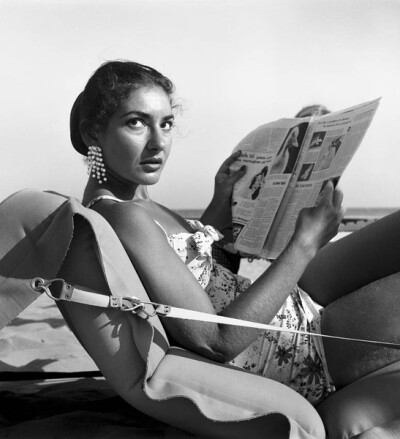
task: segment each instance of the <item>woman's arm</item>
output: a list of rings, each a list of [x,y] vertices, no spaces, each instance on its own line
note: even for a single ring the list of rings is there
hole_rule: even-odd
[[[164,233],[155,223],[151,216],[141,207],[132,203],[122,203],[106,207],[104,203],[97,208],[112,225],[131,259],[152,301],[213,314],[216,313],[206,293],[168,243]],[[336,232],[342,216],[341,201],[341,193],[333,190],[333,184],[328,184],[319,204],[316,208],[304,210],[299,217],[296,230],[288,246],[274,264],[243,294],[223,310],[221,314],[231,317],[266,323],[270,322],[300,278],[308,263],[315,255],[319,248],[329,241]],[[226,362],[235,357],[257,337],[261,331],[230,326],[176,319],[165,319],[163,322],[169,335],[184,347],[214,360]]]

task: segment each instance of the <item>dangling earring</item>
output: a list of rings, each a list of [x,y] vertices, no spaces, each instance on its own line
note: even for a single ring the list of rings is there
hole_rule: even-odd
[[[97,178],[99,185],[108,180],[105,176],[106,172],[103,160],[102,152],[101,147],[97,146],[88,146],[88,174],[92,176],[93,178]]]

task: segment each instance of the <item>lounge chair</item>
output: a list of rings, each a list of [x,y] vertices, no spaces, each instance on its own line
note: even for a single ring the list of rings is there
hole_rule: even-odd
[[[315,408],[293,390],[276,382],[227,365],[214,362],[179,347],[171,346],[159,316],[149,317],[113,309],[104,309],[82,304],[62,302],[59,306],[68,324],[114,390],[134,408],[156,419],[199,436],[210,438],[259,438],[287,439],[348,438],[355,437],[363,439],[400,437],[400,362],[395,363],[340,390]],[[96,212],[85,208],[75,199],[49,192],[24,190],[6,199],[0,206],[0,327],[4,326],[41,294],[32,288],[32,279],[39,277],[46,279],[61,278],[82,289],[116,297],[135,296],[145,302],[150,300],[123,247],[109,224]]]

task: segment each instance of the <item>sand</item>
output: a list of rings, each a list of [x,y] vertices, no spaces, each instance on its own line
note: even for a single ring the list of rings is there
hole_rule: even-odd
[[[0,438],[15,439],[92,439],[188,438],[192,436],[138,412],[116,395],[103,378],[69,378],[45,379],[56,372],[77,374],[99,370],[66,325],[54,302],[44,294],[6,327],[0,332]],[[41,379],[25,380],[33,372],[40,373]]]

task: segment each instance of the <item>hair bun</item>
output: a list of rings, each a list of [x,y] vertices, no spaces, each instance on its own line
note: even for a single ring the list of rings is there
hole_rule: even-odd
[[[72,107],[70,115],[70,137],[72,144],[76,151],[87,157],[88,149],[81,135],[80,128],[80,110],[83,92],[81,92],[76,99]]]

